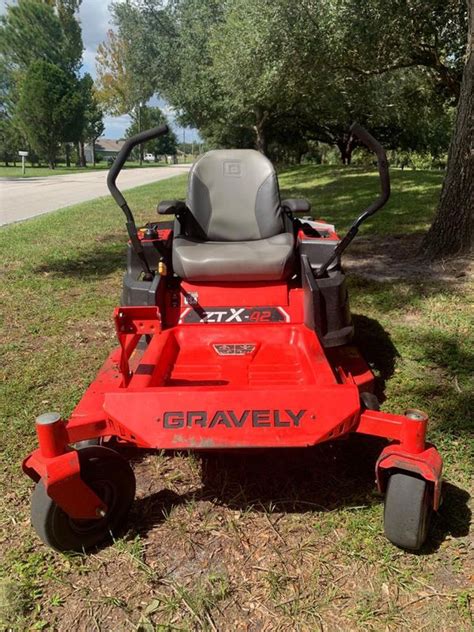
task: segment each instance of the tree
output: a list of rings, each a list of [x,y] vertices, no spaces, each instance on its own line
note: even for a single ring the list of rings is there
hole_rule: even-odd
[[[447,171],[442,188],[438,209],[432,225],[422,243],[421,254],[430,259],[437,259],[467,252],[472,249],[473,226],[473,185],[474,177],[473,154],[474,86],[474,6],[468,1],[468,31],[466,56],[454,130],[449,150]]]
[[[18,129],[14,124],[12,120],[5,111],[0,111],[0,159],[8,166],[9,162],[15,163],[18,159],[18,151],[25,148],[22,136]]]
[[[415,67],[430,74],[441,91],[456,102],[460,90],[467,23],[466,5],[464,0],[397,0],[390,2],[383,0],[366,0],[363,4],[356,0],[345,0],[344,3],[331,2],[326,5],[329,18],[334,26],[333,32],[337,63],[358,75],[373,76]],[[320,6],[319,0],[310,0],[305,6]]]
[[[157,3],[153,0],[140,0],[134,2],[114,3],[112,7],[118,30],[117,36],[122,42],[123,62],[130,74],[141,87],[138,93],[145,100],[155,92],[174,106],[181,124],[202,127],[228,114],[220,103],[220,90],[213,73],[210,39],[213,25],[221,19],[223,0],[183,0],[179,2]],[[142,92],[147,87],[147,94]]]
[[[127,56],[127,43],[125,39],[116,34],[113,30],[109,30],[105,41],[99,45],[96,56],[97,84],[97,97],[99,102],[108,113],[116,116],[129,113],[141,100],[148,100],[152,93],[149,87],[149,83],[144,72],[139,75],[135,75],[126,62]]]
[[[92,161],[95,166],[95,152],[94,145],[96,140],[104,131],[103,116],[103,112],[99,105],[95,90],[94,83],[90,74],[86,73],[79,83],[79,89],[82,103],[84,123],[78,139],[78,148],[79,162],[80,166],[86,167],[86,163],[84,147],[85,142],[90,141],[92,149]]]
[[[20,85],[20,94],[16,114],[19,125],[34,150],[46,157],[50,168],[54,168],[58,144],[61,140],[77,138],[78,132],[83,126],[83,104],[75,81],[71,76],[56,65],[43,61],[38,61],[31,64]]]
[[[126,137],[128,138],[144,130],[169,123],[160,108],[156,107],[143,106],[141,110],[140,122],[136,114],[132,123],[126,130]],[[176,136],[172,130],[166,135],[155,139],[146,143],[146,149],[156,157],[162,155],[172,155],[176,154],[176,149],[177,141]]]
[[[355,119],[369,127],[390,147],[426,148],[431,142],[438,150],[440,137],[446,144],[446,135],[430,135],[428,127],[444,130],[449,124],[449,109],[443,96],[436,93],[429,75],[418,70],[414,61],[384,75],[378,61],[379,49],[387,44],[382,26],[383,8],[379,0],[370,0],[367,19],[376,31],[375,43],[371,42],[358,15],[357,1],[333,2],[318,0],[296,3],[291,0],[234,0],[231,4],[218,0],[182,0],[176,3],[157,4],[149,0],[138,0],[113,6],[118,28],[117,37],[125,42],[123,62],[133,76],[148,80],[156,91],[175,107],[182,123],[199,127],[203,136],[217,145],[254,146],[265,152],[292,154],[297,159],[304,152],[308,139],[338,146],[343,163],[349,163],[355,143],[349,145],[347,130],[350,122]],[[357,46],[354,53],[350,46],[350,25],[355,23]],[[415,103],[417,112],[423,112],[430,125],[423,125],[412,115]],[[356,57],[361,67],[352,69]]]
[[[57,65],[66,71],[74,74],[80,69],[82,54],[82,42],[80,26],[75,15],[80,5],[82,0],[20,0],[17,4],[8,5],[6,13],[0,19],[0,52],[6,62],[6,69],[12,73],[24,72],[33,61],[44,60]]]
[[[63,48],[64,38],[61,24],[52,7],[36,0],[21,0],[16,4],[7,5],[7,13],[0,18],[0,50],[7,63],[8,70],[26,70],[31,63],[36,60],[46,60],[59,66],[63,64]]]
[[[82,64],[83,43],[82,38],[81,27],[78,21],[77,16],[82,0],[44,0],[54,7],[60,23],[63,34],[62,51],[63,62],[66,66],[66,69],[74,73],[78,72]]]

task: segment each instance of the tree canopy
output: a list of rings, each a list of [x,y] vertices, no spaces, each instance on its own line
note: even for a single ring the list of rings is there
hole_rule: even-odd
[[[466,200],[466,182],[460,174],[470,173],[469,157],[473,142],[466,121],[472,118],[472,35],[467,43],[468,19],[472,33],[472,2],[461,0],[376,0],[307,0],[301,3],[290,0],[176,0],[169,2],[154,0],[131,0],[112,4],[117,27],[116,41],[121,43],[123,67],[132,86],[142,94],[144,85],[174,106],[182,123],[197,126],[205,139],[214,145],[253,146],[273,157],[292,155],[297,161],[314,140],[338,147],[343,163],[349,163],[356,143],[347,136],[348,124],[354,119],[369,128],[389,148],[442,155],[447,148],[457,105],[457,121],[449,155],[448,173],[438,214],[438,227],[454,226],[455,200]],[[449,248],[425,248],[425,252],[465,250],[472,231],[472,218],[463,216],[462,231],[468,237],[451,241]],[[450,194],[454,182],[457,195]],[[439,218],[447,215],[447,225]],[[428,239],[433,240],[433,228]]]
[[[69,162],[69,142],[79,142],[82,146],[85,139],[95,138],[103,131],[102,112],[99,107],[90,76],[80,77],[83,47],[81,28],[77,15],[82,0],[19,0],[14,4],[8,5],[5,13],[0,19],[0,107],[2,134],[6,144],[3,157],[11,161],[21,145],[33,148],[53,166],[54,158],[60,142],[65,143],[66,159]],[[40,130],[35,128],[36,122],[46,125]],[[51,87],[51,99],[48,98],[47,87]],[[39,88],[38,98],[34,94],[34,88]],[[34,78],[35,70],[41,74]],[[53,86],[56,78],[59,85]]]
[[[147,0],[133,0],[112,5],[118,28],[116,39],[123,47],[123,65],[136,86],[145,85],[171,103],[178,110],[182,123],[197,126],[206,139],[216,144],[252,145],[272,154],[280,145],[301,154],[310,139],[338,146],[343,161],[348,161],[353,147],[347,147],[347,125],[355,119],[371,128],[388,147],[437,151],[445,151],[452,119],[452,107],[458,93],[464,46],[465,8],[460,0],[395,2],[388,5],[381,0],[370,0],[362,4],[355,0],[309,0],[301,4],[287,0],[234,0],[231,4],[218,0],[180,0],[170,3]]]
[[[53,168],[59,142],[64,139],[71,140],[77,140],[83,125],[83,104],[74,80],[63,70],[57,66],[45,61],[37,61],[30,65],[21,86],[19,99],[16,112],[20,127],[27,137],[32,147],[47,158]]]
[[[80,26],[75,14],[82,0],[21,0],[16,4],[9,5],[6,14],[0,18],[0,51],[7,63],[7,68],[11,71],[25,71],[33,61],[44,60],[57,65],[64,70],[70,72],[76,72],[81,65],[83,45]]]

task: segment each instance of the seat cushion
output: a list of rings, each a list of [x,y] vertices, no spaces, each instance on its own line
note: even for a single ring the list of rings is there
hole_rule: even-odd
[[[188,237],[176,236],[173,243],[173,265],[175,273],[182,278],[192,281],[204,281],[211,282],[228,281],[271,281],[282,280],[289,277],[293,270],[294,236],[290,233],[282,233],[265,239],[235,242],[199,241]]]
[[[284,227],[276,173],[270,161],[258,151],[248,149],[228,150],[230,149],[208,151],[196,161],[190,170],[188,180],[187,206],[194,220],[194,227],[190,225],[184,233],[204,240],[221,241],[240,241],[266,239],[284,231]],[[200,227],[197,232],[195,226]]]

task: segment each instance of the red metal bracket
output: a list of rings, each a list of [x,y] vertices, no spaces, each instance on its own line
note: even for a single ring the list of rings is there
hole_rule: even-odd
[[[377,484],[379,491],[384,492],[386,485],[388,471],[394,469],[405,471],[413,472],[420,475],[424,479],[433,483],[433,507],[435,511],[439,508],[441,495],[442,471],[442,459],[436,448],[432,444],[427,444],[426,448],[422,452],[415,454],[406,452],[400,445],[393,444],[385,448],[382,452],[376,464],[376,472]]]
[[[405,451],[412,454],[423,452],[425,448],[425,439],[427,424],[428,420],[426,416],[422,418],[413,418],[402,415],[395,415],[380,411],[366,410],[361,414],[359,423],[354,432],[376,436],[398,441]]]
[[[125,387],[130,380],[131,374],[129,363],[130,357],[137,345],[142,335],[152,335],[161,332],[161,321],[158,307],[154,306],[124,306],[114,310],[114,319],[117,336],[121,349],[119,364],[120,371],[122,374]]]
[[[47,493],[61,509],[74,519],[86,519],[97,518],[106,514],[108,507],[81,478],[79,456],[77,450],[72,450],[61,455],[50,458],[44,457],[39,448],[25,459],[23,463],[23,471],[35,481],[42,480],[46,488]]]
[[[36,419],[36,430],[40,447],[27,457],[23,463],[23,471],[37,483],[41,478],[50,498],[73,519],[84,519],[97,518],[106,514],[107,506],[81,478],[79,453],[75,450],[71,450],[68,446],[68,435],[64,422],[59,414],[54,412],[41,415]]]
[[[442,472],[442,458],[434,446],[425,443],[425,438],[428,420],[428,416],[418,411],[410,411],[404,416],[391,414],[379,411],[366,410],[361,414],[360,421],[355,431],[359,433],[382,437],[397,442],[386,447],[382,452],[376,464],[376,473],[377,485],[380,491],[384,493],[388,476],[388,471],[394,469],[416,473],[426,480],[434,485],[433,508],[437,510],[440,503]]]

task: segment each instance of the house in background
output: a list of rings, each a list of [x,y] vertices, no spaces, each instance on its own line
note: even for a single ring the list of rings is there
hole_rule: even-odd
[[[94,145],[96,158],[99,154],[104,159],[110,158],[114,159],[124,144],[125,140],[116,140],[104,138],[98,138]],[[93,163],[92,147],[92,143],[86,143],[84,150],[87,163]]]

